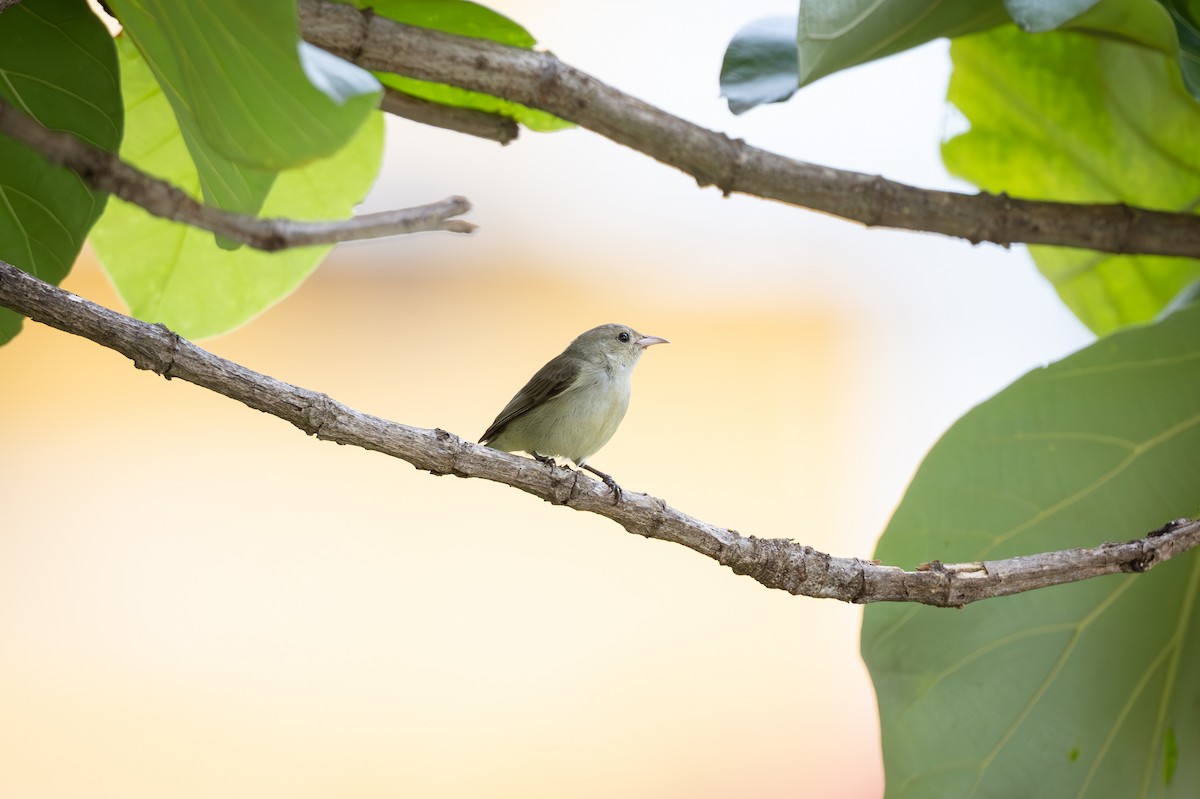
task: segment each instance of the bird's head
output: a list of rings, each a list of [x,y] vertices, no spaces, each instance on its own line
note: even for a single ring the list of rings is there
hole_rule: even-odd
[[[592,329],[578,336],[567,350],[573,354],[597,361],[604,359],[629,367],[636,363],[645,349],[655,344],[668,343],[664,338],[643,335],[628,326],[619,324],[606,324]]]

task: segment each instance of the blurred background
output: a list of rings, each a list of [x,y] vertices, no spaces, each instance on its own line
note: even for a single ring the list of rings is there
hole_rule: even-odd
[[[0,508],[0,795],[27,797],[803,797],[877,797],[883,786],[874,695],[857,651],[861,609],[768,590],[683,548],[630,535],[609,521],[549,505],[498,484],[433,477],[385,457],[310,439],[284,423],[179,381],[167,382],[86,341],[32,324],[0,353]],[[790,537],[836,555],[867,557],[924,453],[958,416],[1026,371],[1090,341],[1021,251],[861,227],[791,207],[697,188],[690,178],[583,130],[523,137],[507,147],[390,119],[386,168],[363,210],[381,210],[463,193],[474,202],[475,236],[428,235],[340,247],[298,292],[241,330],[203,344],[224,357],[386,418],[476,438],[529,375],[587,327],[616,320],[673,342],[648,351],[635,373],[632,409],[613,441],[592,460],[631,490],[650,493],[699,518],[757,536]],[[492,5],[522,23],[562,59],[668,111],[782,154],[922,185],[966,190],[941,169],[937,144],[959,124],[942,102],[950,67],[944,42],[822,80],[787,103],[732,117],[717,94],[723,46],[744,22],[795,10],[787,1],[571,4],[516,0]],[[64,286],[110,307],[123,308],[87,252]]]

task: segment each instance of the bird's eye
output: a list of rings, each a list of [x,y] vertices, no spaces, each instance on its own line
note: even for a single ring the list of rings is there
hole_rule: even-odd
[[[617,337],[620,342],[624,343],[628,343],[630,340],[630,334],[627,332],[621,332]]]

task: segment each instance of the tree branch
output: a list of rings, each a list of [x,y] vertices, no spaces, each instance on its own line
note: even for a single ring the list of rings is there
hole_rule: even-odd
[[[300,221],[282,218],[265,219],[229,212],[198,202],[177,187],[149,175],[123,161],[116,155],[61,131],[50,130],[0,97],[0,131],[25,144],[54,164],[70,168],[95,190],[107,192],[140,206],[153,215],[201,228],[261,250],[268,251],[428,231],[471,232],[476,226],[463,220],[451,218],[467,212],[471,204],[463,197],[454,197],[427,205],[357,216],[347,220],[327,221]]]
[[[503,116],[473,109],[453,107],[424,100],[385,86],[379,109],[391,114],[425,124],[455,131],[478,137],[496,141],[504,145],[519,137],[519,127],[515,121]]]
[[[0,305],[63,331],[79,335],[128,356],[137,368],[150,370],[165,377],[183,379],[280,418],[315,437],[391,455],[433,474],[483,478],[508,485],[550,502],[610,518],[631,533],[683,545],[767,586],[794,594],[857,603],[904,601],[940,606],[959,606],[985,599],[1121,572],[1143,572],[1200,544],[1200,521],[1180,519],[1133,541],[969,564],[926,564],[911,572],[854,558],[834,557],[786,539],[760,539],[695,519],[653,497],[626,490],[616,504],[605,485],[567,467],[547,467],[535,461],[473,444],[445,431],[414,428],[358,412],[320,393],[288,384],[213,355],[159,325],[146,323],[101,307],[0,261]]]
[[[404,25],[352,6],[320,0],[299,0],[301,29],[304,39],[366,68],[454,85],[491,94],[557,115],[692,175],[700,186],[714,185],[727,195],[735,192],[762,197],[835,215],[862,224],[938,233],[975,242],[988,241],[1007,246],[1015,242],[1076,247],[1115,253],[1138,253],[1200,257],[1200,216],[1151,210],[1119,204],[1075,204],[1027,200],[983,193],[972,195],[916,188],[879,177],[831,168],[779,156],[685,121],[607,85],[549,54],[514,48],[489,41]]]

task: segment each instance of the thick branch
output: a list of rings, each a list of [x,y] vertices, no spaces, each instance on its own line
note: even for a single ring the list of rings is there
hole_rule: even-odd
[[[504,145],[518,137],[519,129],[516,121],[500,115],[472,109],[454,107],[428,101],[385,87],[379,108],[388,113],[425,124],[455,131],[478,137],[496,141]]]
[[[302,35],[310,42],[365,67],[482,91],[552,113],[688,173],[702,186],[714,185],[725,193],[745,193],[812,209],[868,225],[933,232],[979,242],[1061,245],[1117,253],[1140,253],[1200,257],[1200,217],[1131,207],[1121,204],[1076,204],[1023,200],[985,193],[971,195],[915,188],[879,177],[825,167],[780,156],[685,121],[611,87],[548,54],[513,48],[488,41],[407,26],[346,5],[318,0],[299,0]]]
[[[140,206],[153,215],[188,224],[219,234],[257,249],[268,251],[428,231],[471,232],[475,225],[455,218],[469,210],[470,204],[464,197],[454,197],[427,205],[357,216],[347,220],[329,221],[299,221],[283,218],[263,219],[225,211],[196,201],[177,187],[153,177],[124,162],[116,155],[78,139],[69,133],[51,130],[0,98],[0,131],[41,153],[50,162],[71,169],[95,190],[112,193],[122,199]]]
[[[566,467],[547,467],[535,461],[467,442],[445,431],[414,428],[355,411],[323,394],[288,384],[216,356],[177,336],[165,327],[135,320],[45,283],[0,260],[0,305],[59,329],[91,339],[132,359],[136,367],[199,385],[280,418],[317,437],[390,455],[434,474],[484,478],[517,488],[547,501],[607,517],[634,534],[681,544],[765,585],[795,594],[853,602],[906,601],[941,606],[959,606],[976,601],[1114,573],[1145,571],[1200,544],[1200,520],[1178,520],[1137,540],[979,563],[945,565],[935,561],[911,572],[854,558],[833,557],[789,540],[745,537],[732,530],[697,520],[650,496],[626,490],[616,504],[605,485]]]

